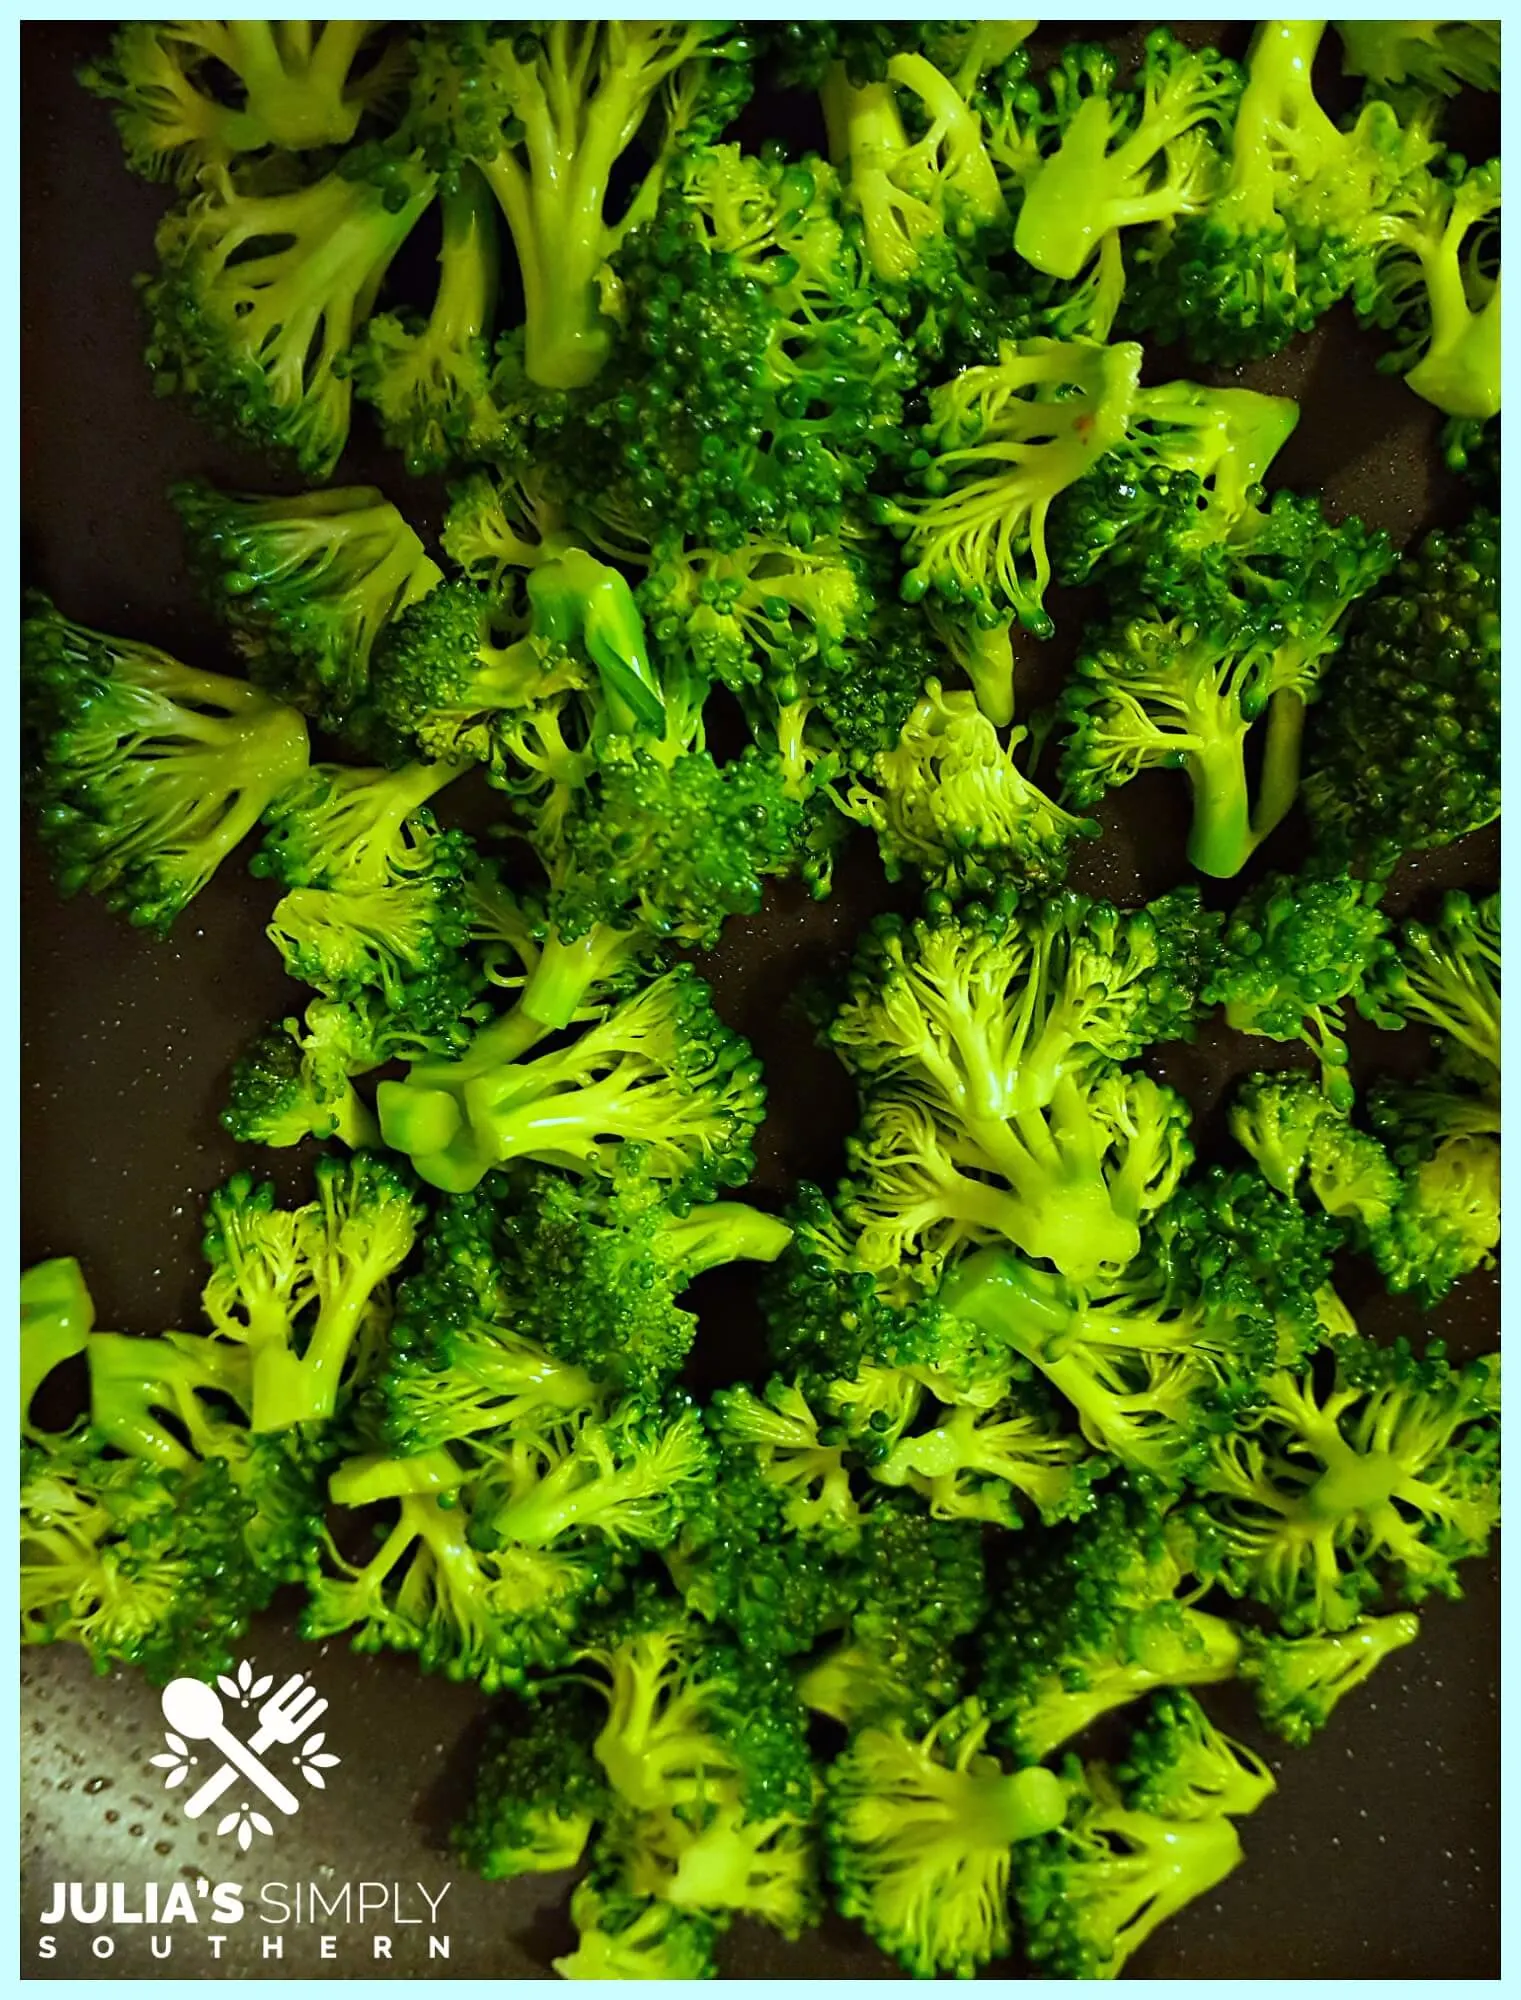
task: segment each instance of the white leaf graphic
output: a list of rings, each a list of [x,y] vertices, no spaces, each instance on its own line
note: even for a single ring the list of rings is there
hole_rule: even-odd
[[[245,1659],[239,1662],[236,1672],[236,1677],[239,1688],[245,1693],[249,1690],[253,1680],[253,1669],[250,1663]]]
[[[238,1822],[240,1813],[236,1809],[223,1817],[218,1823],[216,1829],[218,1836],[226,1835]]]
[[[266,1836],[272,1836],[273,1830],[271,1823],[263,1814],[256,1812],[250,1812],[250,1818],[254,1827],[262,1834]]]
[[[171,1769],[180,1764],[184,1761],[183,1754],[176,1754],[172,1752],[165,1752],[154,1756],[149,1761],[154,1768]]]
[[[304,1747],[302,1754],[307,1757],[322,1749],[325,1742],[325,1732],[319,1731],[310,1737]]]
[[[313,1787],[320,1790],[325,1789],[325,1782],[320,1771],[303,1765],[303,1771],[308,1783]]]
[[[165,1779],[166,1789],[173,1789],[185,1781],[189,1773],[189,1766],[181,1764]]]
[[[236,1700],[240,1698],[240,1690],[236,1682],[228,1676],[219,1675],[217,1679],[217,1685],[220,1690],[229,1697]]]
[[[340,1760],[336,1754],[324,1752],[313,1756],[308,1759],[312,1764],[320,1768],[331,1768],[337,1766]]]
[[[188,1747],[185,1741],[178,1735],[171,1731],[165,1731],[165,1739],[170,1747],[182,1757],[189,1756]]]
[[[246,1820],[238,1826],[238,1843],[241,1849],[245,1851],[252,1845],[252,1828]]]
[[[259,1699],[269,1691],[273,1685],[273,1675],[264,1675],[250,1689],[250,1699]]]

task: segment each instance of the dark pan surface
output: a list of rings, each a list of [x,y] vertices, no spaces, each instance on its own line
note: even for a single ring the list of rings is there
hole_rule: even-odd
[[[195,1932],[156,1964],[140,1931],[117,1927],[112,1960],[91,1957],[88,1931],[61,1926],[56,1958],[37,1959],[38,1918],[56,1881],[169,1884],[177,1875],[249,1882],[445,1884],[450,1977],[535,1978],[569,1942],[563,1877],[486,1886],[455,1869],[443,1842],[468,1780],[486,1704],[474,1691],[420,1678],[409,1662],[299,1647],[288,1608],[261,1619],[245,1649],[266,1673],[307,1665],[330,1702],[329,1745],[344,1762],[272,1844],[249,1858],[187,1823],[145,1762],[160,1746],[157,1695],[132,1675],[95,1679],[73,1648],[30,1653],[22,1664],[23,1976],[407,1976],[430,1967],[399,1929],[388,1969],[358,1926],[330,1923],[338,1958],[319,1962],[315,1930],[289,1931],[281,1959],[263,1957],[263,1926],[244,1922],[215,1961]],[[104,1325],[145,1332],[195,1323],[201,1201],[236,1161],[214,1118],[230,1055],[295,996],[261,930],[273,895],[234,867],[224,870],[167,943],[150,942],[90,903],[57,900],[28,831],[23,843],[23,1262],[73,1252],[85,1265]],[[1498,1975],[1498,1573],[1492,1564],[1471,1569],[1465,1601],[1431,1607],[1421,1642],[1388,1662],[1305,1754],[1273,1747],[1229,1699],[1213,1704],[1220,1719],[1269,1750],[1281,1791],[1243,1830],[1248,1861],[1216,1894],[1192,1906],[1132,1962],[1138,1978],[1480,1978]],[[227,649],[185,576],[166,484],[193,471],[256,488],[279,484],[261,464],[214,444],[178,402],[157,403],[144,370],[132,274],[147,267],[162,194],[127,177],[106,114],[73,85],[72,68],[104,39],[98,24],[23,27],[23,575],[79,618],[227,667]],[[774,1111],[763,1136],[762,1199],[779,1199],[796,1175],[830,1176],[852,1111],[845,1079],[784,1010],[789,995],[890,895],[863,853],[823,907],[783,891],[754,924],[732,924],[713,972],[723,1008],[766,1058]],[[1405,537],[1461,510],[1461,495],[1432,469],[1435,421],[1399,382],[1374,373],[1374,352],[1339,315],[1320,337],[1245,380],[1300,396],[1304,416],[1276,474]],[[1135,784],[1110,804],[1106,843],[1079,863],[1078,884],[1126,898],[1155,893],[1183,873],[1180,792],[1161,780]],[[899,1976],[853,1933],[835,1925],[791,1948],[764,1931],[735,1930],[722,1951],[727,1976],[832,1979]],[[1203,1112],[1206,1149],[1224,1081],[1271,1056],[1223,1034],[1166,1055],[1163,1066]],[[1438,885],[1488,886],[1498,878],[1494,830],[1402,873],[1389,900],[1396,912]],[[708,1365],[719,1379],[757,1361],[754,1317],[739,1294],[715,1285],[704,1298]],[[1471,1279],[1425,1325],[1461,1355],[1494,1345],[1499,1285]],[[373,478],[421,521],[433,501],[367,438],[346,460],[343,477]],[[1362,1274],[1346,1290],[1366,1329],[1385,1338],[1422,1322]],[[1029,672],[1028,699],[1040,697],[1078,623],[1056,607],[1061,635]],[[1294,859],[1290,828],[1267,861]],[[1186,371],[1151,357],[1154,379]]]

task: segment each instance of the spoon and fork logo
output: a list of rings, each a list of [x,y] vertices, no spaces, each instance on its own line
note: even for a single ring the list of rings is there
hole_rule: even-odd
[[[295,1674],[276,1690],[273,1675],[257,1676],[246,1659],[232,1676],[219,1676],[215,1686],[190,1678],[177,1678],[164,1688],[161,1699],[167,1749],[149,1761],[164,1772],[166,1789],[182,1786],[201,1760],[190,1745],[204,1744],[217,1754],[217,1762],[184,1803],[186,1818],[198,1819],[239,1783],[286,1817],[298,1812],[301,1800],[263,1760],[272,1749],[293,1749],[290,1763],[311,1788],[325,1788],[324,1772],[341,1761],[325,1746],[325,1733],[314,1729],[329,1706],[302,1673]],[[217,1821],[217,1835],[233,1834],[245,1852],[256,1834],[273,1835],[270,1817],[244,1797]],[[222,1695],[236,1712],[256,1711],[256,1727],[246,1737],[229,1725]]]

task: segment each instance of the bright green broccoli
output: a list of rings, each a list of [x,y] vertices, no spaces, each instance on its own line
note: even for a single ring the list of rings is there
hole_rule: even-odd
[[[266,808],[306,771],[310,751],[302,716],[245,682],[183,664],[155,647],[102,634],[67,620],[45,599],[34,598],[22,628],[23,726],[35,749],[28,781],[60,889],[66,896],[85,888],[140,926],[163,932],[206,885],[219,865],[253,829]]]
[[[869,1935],[915,1977],[966,1976],[1010,1949],[1008,1893],[1012,1848],[1052,1831],[1066,1815],[1066,1791],[1056,1774],[1037,1765],[1009,1772],[985,1747],[989,1721],[973,1702],[940,1716],[922,1736],[911,1736],[901,1722],[869,1725],[856,1733],[826,1775],[825,1847],[840,1912],[860,1922]]]
[[[590,1748],[597,1726],[597,1705],[586,1690],[563,1682],[534,1691],[531,1700],[516,1702],[494,1723],[474,1771],[470,1805],[453,1832],[453,1847],[463,1862],[487,1880],[506,1880],[527,1872],[552,1872],[579,1864],[594,1823],[606,1808],[607,1790]]]
[[[372,653],[386,625],[440,584],[442,574],[400,512],[373,487],[340,487],[294,496],[224,494],[203,481],[190,479],[171,489],[193,565],[218,616],[226,623],[253,679],[324,725],[386,755],[392,749],[374,712],[370,685]]]
[[[1303,1746],[1325,1725],[1339,1700],[1363,1682],[1390,1653],[1413,1642],[1419,1635],[1419,1620],[1413,1613],[1402,1612],[1362,1619],[1344,1631],[1291,1638],[1260,1632],[1247,1633],[1239,1674],[1251,1687],[1264,1723],[1288,1742]]]
[[[1234,1817],[1255,1811],[1276,1789],[1276,1782],[1262,1758],[1247,1746],[1221,1733],[1195,1698],[1185,1690],[1167,1690],[1152,1697],[1114,1774],[1132,1808],[1177,1820],[1196,1820],[1223,1814]]]
[[[1500,22],[1483,20],[1399,21],[1357,20],[1334,23],[1343,47],[1343,70],[1381,88],[1411,84],[1451,97],[1465,87],[1494,92],[1500,88]]]

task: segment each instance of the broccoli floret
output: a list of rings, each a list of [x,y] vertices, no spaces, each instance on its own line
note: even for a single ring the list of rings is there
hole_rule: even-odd
[[[911,1736],[900,1721],[860,1729],[826,1773],[825,1849],[841,1915],[856,1919],[873,1939],[915,1977],[967,1976],[1010,1949],[1008,1890],[1012,1848],[1058,1827],[1066,1813],[1066,1792],[1056,1774],[1037,1765],[1009,1773],[985,1747],[989,1719],[972,1703],[943,1715],[920,1737]]]
[[[1387,539],[1351,522],[1313,538],[1313,555],[1294,564],[1287,603],[1283,576],[1272,577],[1272,596],[1257,604],[1231,594],[1166,619],[1147,613],[1124,616],[1083,647],[1059,711],[1071,726],[1061,768],[1067,796],[1085,806],[1149,768],[1182,768],[1194,799],[1188,859],[1212,877],[1233,877],[1284,818],[1296,798],[1306,710],[1341,642],[1343,623],[1357,599],[1374,586],[1392,561]],[[1249,538],[1233,581],[1253,592],[1265,584],[1264,565]],[[1248,777],[1248,752],[1258,723],[1262,754],[1254,788]]]
[[[1500,899],[1498,891],[1482,899],[1454,890],[1444,894],[1436,922],[1429,924],[1413,919],[1402,927],[1398,941],[1386,937],[1373,961],[1358,1001],[1360,1010],[1381,1027],[1424,1026],[1435,1036],[1439,1049],[1458,1049],[1474,1076],[1493,1081],[1497,1091],[1500,1068]]]
[[[1253,1074],[1242,1081],[1230,1108],[1230,1130],[1274,1189],[1285,1195],[1295,1194],[1304,1179],[1327,1215],[1370,1229],[1385,1223],[1400,1196],[1400,1174],[1380,1141],[1352,1126],[1345,1112],[1332,1105],[1312,1079],[1299,1071]]]
[[[1251,1686],[1263,1723],[1291,1744],[1304,1745],[1325,1725],[1339,1700],[1364,1681],[1389,1654],[1419,1637],[1419,1619],[1412,1613],[1402,1612],[1362,1619],[1345,1631],[1292,1638],[1257,1632],[1247,1634],[1239,1674]]]
[[[1068,48],[1043,82],[1056,107],[1049,139],[1043,135],[1040,161],[1023,181],[1014,241],[1015,252],[1040,271],[1068,280],[1079,277],[1104,237],[1122,228],[1166,224],[1205,208],[1219,190],[1227,168],[1219,143],[1229,132],[1243,84],[1240,68],[1211,49],[1190,50],[1163,27],[1148,34],[1144,56],[1135,78],[1118,88],[1113,59],[1089,60],[1086,48]]]
[[[873,1479],[890,1486],[907,1486],[924,1498],[933,1516],[945,1520],[972,1518],[1007,1527],[1020,1526],[1031,1508],[1045,1524],[1081,1515],[1092,1504],[1091,1483],[1094,1471],[1085,1441],[1059,1429],[1047,1400],[1021,1386],[988,1409],[965,1403],[949,1405],[899,1438],[870,1468]]]
[[[421,1267],[407,1276],[398,1289],[385,1357],[365,1391],[368,1423],[388,1446],[405,1456],[422,1453],[479,1436],[552,1437],[584,1415],[604,1408],[609,1396],[586,1370],[551,1353],[538,1337],[546,1328],[519,1321],[526,1302],[520,1273],[509,1276],[506,1248],[515,1230],[506,1189],[495,1176],[474,1193],[449,1196],[437,1205],[423,1234]]]
[[[601,1843],[620,1860],[622,1875],[632,1893],[652,1895],[680,1909],[701,1911],[726,1926],[736,1914],[760,1921],[793,1940],[819,1919],[820,1905],[815,1844],[809,1817],[798,1810],[761,1817],[747,1815],[739,1804],[723,1800],[695,1821],[670,1811],[616,1816]]]
[[[861,248],[849,230],[835,173],[817,157],[789,162],[771,147],[757,156],[724,146],[693,149],[673,174],[651,219],[627,238],[615,266],[629,318],[620,361],[609,370],[590,415],[586,465],[617,467],[613,512],[621,532],[659,549],[679,535],[705,550],[730,551],[749,535],[808,549],[820,538],[840,535],[849,503],[863,494],[879,454],[896,446],[914,368],[896,327],[883,311]],[[610,502],[591,496],[587,506],[606,515]]]
[[[1197,1686],[1230,1680],[1238,1670],[1243,1642],[1231,1622],[1196,1608],[1195,1600],[1215,1573],[1219,1554],[1210,1525],[1194,1506],[1172,1505],[1142,1483],[1105,1490],[1091,1514],[1035,1544],[1022,1542],[1008,1554],[991,1593],[992,1611],[982,1633],[982,1696],[1014,1751],[1027,1762],[1045,1758],[1101,1716],[1158,1689]]]
[[[674,1814],[695,1829],[710,1809],[738,1805],[752,1821],[810,1812],[814,1777],[806,1745],[804,1712],[774,1659],[749,1654],[685,1613],[680,1605],[652,1590],[640,1589],[629,1606],[608,1613],[602,1630],[588,1633],[576,1649],[577,1670],[606,1702],[605,1718],[595,1740],[594,1751],[608,1783],[624,1807],[635,1813]]]
[[[411,1250],[421,1213],[405,1177],[393,1162],[375,1154],[357,1153],[347,1158],[323,1157],[316,1164],[317,1199],[295,1210],[277,1209],[273,1186],[241,1171],[210,1198],[204,1246],[212,1271],[202,1295],[207,1317],[220,1335],[249,1348],[252,1365],[251,1428],[259,1434],[332,1417],[348,1373],[389,1311],[389,1279]]]
[[[403,74],[405,60],[381,23],[231,20],[220,22],[131,22],[117,29],[108,54],[82,69],[80,81],[110,104],[130,169],[148,179],[193,188],[203,168],[228,166],[269,149],[292,152],[346,145],[368,112],[391,108]]]
[[[772,1262],[791,1240],[787,1224],[741,1202],[690,1203],[645,1173],[641,1146],[632,1143],[615,1163],[613,1177],[606,1185],[546,1171],[536,1176],[521,1200],[502,1219],[499,1255],[514,1324],[563,1362],[585,1368],[596,1379],[640,1393],[661,1388],[679,1371],[697,1333],[696,1315],[678,1300],[700,1273],[739,1259]]]
[[[692,1980],[715,1977],[714,1950],[719,1928],[712,1918],[667,1902],[633,1894],[623,1885],[621,1863],[616,1859],[600,1864],[575,1888],[569,1911],[578,1933],[577,1949],[554,1960],[554,1971],[567,1980]]]
[[[284,789],[302,776],[310,756],[306,728],[300,715],[249,684],[183,664],[152,646],[109,636],[66,620],[46,599],[35,599],[22,627],[23,722],[34,749],[28,781],[62,894],[87,889],[138,925],[164,933]]]
[[[1456,157],[1441,170],[1414,174],[1397,189],[1380,222],[1376,247],[1353,288],[1358,318],[1391,334],[1395,343],[1379,365],[1400,374],[1416,394],[1451,418],[1481,423],[1497,416],[1501,406],[1499,160],[1467,171]]]
[[[810,1405],[802,1386],[775,1375],[759,1396],[745,1386],[715,1391],[710,1407],[712,1424],[723,1445],[750,1453],[758,1470],[775,1488],[783,1503],[783,1517],[790,1531],[849,1548],[861,1534],[861,1518],[839,1438]]]
[[[314,182],[267,194],[240,187],[224,168],[207,168],[196,196],[164,218],[156,238],[159,272],[142,286],[152,328],[146,359],[161,391],[181,390],[192,398],[209,421],[255,447],[291,458],[301,472],[320,479],[330,475],[347,441],[353,389],[347,369],[353,342],[392,261],[435,196],[436,176],[413,160],[376,160],[359,148]]]
[[[583,1688],[561,1682],[534,1692],[533,1699],[515,1704],[494,1723],[475,1768],[470,1806],[453,1832],[452,1845],[462,1861],[486,1880],[505,1880],[528,1872],[552,1872],[579,1864],[594,1823],[604,1812],[608,1793],[590,1746],[598,1724],[595,1700]]]
[[[1244,1858],[1234,1823],[1222,1813],[1176,1820],[1128,1803],[1105,1767],[1070,1760],[1064,1775],[1071,1800],[1067,1824],[1040,1840],[1021,1844],[1014,1856],[1014,1900],[1021,1916],[1026,1954],[1043,1972],[1058,1978],[1113,1978],[1160,1925],[1193,1900],[1215,1888]]]
[[[444,184],[440,195],[441,239],[437,287],[428,315],[389,312],[370,319],[353,355],[352,370],[357,392],[375,408],[386,443],[403,455],[408,471],[418,475],[446,470],[453,463],[485,456],[498,439],[504,420],[492,393],[492,337],[498,285],[499,240],[495,204],[478,170],[466,163],[454,184]]]
[[[189,480],[171,489],[195,571],[247,664],[252,678],[330,729],[387,755],[391,747],[375,714],[370,688],[371,660],[377,640],[388,624],[439,584],[442,574],[400,512],[373,487],[342,487],[293,496],[226,495],[202,480]]]
[[[446,1451],[401,1459],[361,1457],[341,1465],[329,1485],[339,1506],[360,1508],[383,1502],[395,1510],[375,1531],[377,1547],[368,1560],[346,1559],[333,1537],[326,1534],[306,1574],[308,1598],[299,1623],[303,1637],[320,1640],[348,1630],[355,1651],[401,1650],[416,1654],[421,1670],[479,1683],[486,1692],[521,1688],[535,1669],[563,1661],[591,1603],[610,1587],[617,1553],[603,1542],[565,1550],[499,1542],[491,1531],[489,1513],[478,1520],[464,1473]]]
[[[956,1648],[980,1624],[989,1604],[982,1531],[977,1521],[936,1521],[911,1494],[880,1498],[864,1515],[853,1564],[856,1598],[846,1630],[808,1663],[797,1684],[804,1705],[852,1729],[900,1717],[915,1733],[929,1728],[935,1716],[961,1699],[965,1674]]]
[[[890,881],[912,868],[932,887],[985,893],[1011,877],[1060,880],[1072,841],[1097,834],[1097,822],[1070,814],[1050,799],[1020,767],[1015,757],[1029,739],[1029,731],[1019,727],[1003,739],[973,693],[946,692],[932,679],[904,724],[896,746],[875,755],[869,775],[855,779],[843,800],[844,810],[875,831],[883,864]]]
[[[1497,20],[1389,21],[1365,20],[1334,23],[1343,47],[1343,73],[1359,75],[1378,88],[1412,84],[1444,96],[1455,96],[1464,86],[1486,91],[1500,90],[1500,24]]]
[[[687,965],[681,965],[605,1011],[564,1048],[517,1061],[496,1059],[497,1028],[515,1042],[518,1028],[509,1014],[481,1031],[459,1062],[414,1064],[405,1082],[383,1082],[376,1097],[385,1143],[410,1156],[422,1179],[449,1192],[469,1191],[491,1167],[522,1158],[605,1176],[612,1173],[619,1145],[631,1140],[644,1143],[646,1171],[704,1200],[719,1186],[745,1181],[752,1167],[751,1138],[764,1110],[764,1084],[748,1045],[718,1020],[707,987]]]
[[[604,289],[604,270],[631,229],[646,216],[682,150],[713,136],[742,105],[749,91],[748,46],[728,23],[635,21],[523,23],[447,22],[423,31],[412,43],[414,74],[400,137],[448,177],[472,161],[499,208],[514,249],[523,302],[521,362],[530,383],[558,392],[584,387],[596,377],[609,355],[618,307]],[[629,157],[636,135],[647,141],[644,163]]]
[[[1130,271],[1125,307],[1132,322],[1166,345],[1183,339],[1197,360],[1229,364],[1273,354],[1311,327],[1351,288],[1383,223],[1385,206],[1399,184],[1431,154],[1434,143],[1419,121],[1404,129],[1389,104],[1368,103],[1347,130],[1340,129],[1315,96],[1311,72],[1325,22],[1272,21],[1259,24],[1245,60],[1247,75],[1231,129],[1224,187],[1200,213],[1184,215],[1143,243]]]
[[[980,264],[979,238],[990,247],[999,229],[1007,229],[1008,205],[987,144],[988,135],[970,99],[983,63],[992,68],[996,51],[987,45],[974,52],[961,50],[962,75],[950,78],[923,49],[898,49],[865,67],[849,59],[834,60],[819,76],[830,154],[841,172],[849,203],[858,216],[869,266],[887,293],[926,294],[940,314],[961,312],[980,318],[967,266]]]
[[[1465,1273],[1492,1265],[1500,1242],[1501,1157],[1498,1140],[1484,1135],[1462,1134],[1439,1140],[1429,1156],[1408,1170],[1391,1211],[1368,1231],[1367,1246],[1392,1292],[1413,1292],[1428,1306],[1436,1304]]]
[[[1500,732],[1499,520],[1479,509],[1461,529],[1431,533],[1359,612],[1310,721],[1304,797],[1321,847],[1334,858],[1363,862],[1372,872],[1385,873],[1404,851],[1444,845],[1493,820],[1500,810]]]
[[[914,1250],[928,1279],[956,1248],[1004,1239],[1080,1278],[1129,1262],[1139,1246],[1139,1223],[1170,1196],[1190,1157],[1180,1103],[1163,1088],[1115,1067],[1151,1040],[1187,1034],[1211,925],[1191,891],[1127,915],[1071,895],[1012,907],[1008,898],[910,924],[892,918],[877,923],[860,950],[848,997],[828,1035],[870,1093],[867,1122],[850,1147],[852,1174],[841,1214],[860,1232],[856,1252],[866,1269],[896,1270]]]
[[[1320,1062],[1323,1088],[1334,1107],[1345,1110],[1351,1102],[1343,1005],[1358,994],[1387,926],[1379,907],[1382,884],[1320,869],[1292,877],[1282,873],[1267,875],[1246,892],[1229,916],[1218,963],[1204,988],[1204,1000],[1223,1006],[1228,1027],[1282,1041],[1302,1040]]]
[[[1222,1581],[1236,1595],[1253,1597],[1273,1610],[1288,1633],[1347,1630],[1382,1594],[1386,1580],[1411,1604],[1432,1593],[1459,1596],[1456,1562],[1483,1552],[1498,1520],[1498,1428],[1485,1395],[1490,1377],[1486,1363],[1451,1367],[1439,1342],[1418,1358],[1404,1341],[1383,1349],[1350,1335],[1336,1342],[1336,1379],[1329,1389],[1318,1388],[1313,1374],[1279,1374],[1264,1385],[1264,1407],[1235,1436],[1220,1439],[1198,1482],[1220,1535]]]
[[[1192,1695],[1183,1690],[1168,1690],[1152,1697],[1115,1774],[1130,1807],[1170,1819],[1195,1820],[1222,1814],[1234,1817],[1255,1811],[1276,1789],[1276,1782],[1263,1759],[1249,1747],[1223,1734]]]

